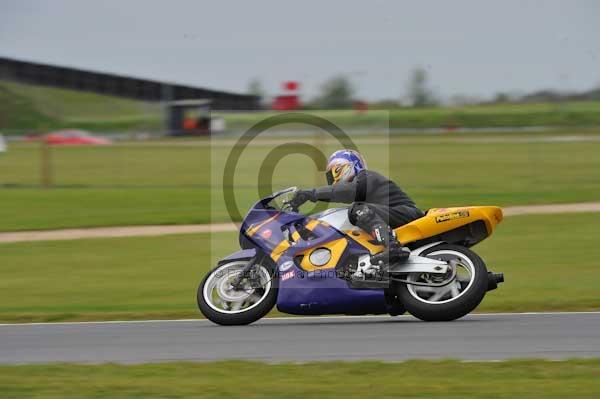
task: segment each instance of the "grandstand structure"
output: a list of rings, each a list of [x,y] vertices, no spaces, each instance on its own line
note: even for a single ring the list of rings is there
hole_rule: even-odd
[[[201,99],[210,101],[212,109],[223,110],[255,110],[260,108],[260,98],[256,96],[214,90],[192,86],[132,77],[114,74],[91,71],[69,67],[51,65],[2,57],[0,57],[0,80],[10,81],[90,92],[132,99],[154,102],[170,102],[182,100],[196,100]]]

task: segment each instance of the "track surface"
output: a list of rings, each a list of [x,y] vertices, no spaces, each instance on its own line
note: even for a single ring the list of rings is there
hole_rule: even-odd
[[[417,358],[456,358],[468,360],[494,360],[529,357],[559,359],[574,357],[600,357],[600,312],[581,313],[499,314],[473,315],[452,323],[422,323],[409,316],[292,318],[266,319],[247,327],[218,327],[205,320],[0,325],[0,363],[7,364],[51,362],[81,362],[90,363],[109,362],[134,363],[179,360],[204,361],[227,359],[250,359],[274,361],[351,360],[367,359],[398,360]]]

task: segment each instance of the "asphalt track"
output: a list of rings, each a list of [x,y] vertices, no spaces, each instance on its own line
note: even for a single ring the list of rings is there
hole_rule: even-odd
[[[540,313],[472,315],[451,323],[425,323],[408,316],[394,317],[384,316],[359,317],[279,318],[265,319],[250,326],[240,327],[219,327],[205,320],[24,324],[0,325],[0,364],[64,362],[101,363],[105,362],[136,363],[183,360],[192,361],[209,361],[227,359],[249,359],[276,362],[286,361],[301,362],[305,361],[374,359],[396,361],[418,358],[428,359],[453,358],[468,360],[499,360],[511,358],[537,358],[558,359],[600,356],[600,312],[581,312],[577,313]]]

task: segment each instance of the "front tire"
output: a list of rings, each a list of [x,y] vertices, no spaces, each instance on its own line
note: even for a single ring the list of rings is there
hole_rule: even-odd
[[[197,300],[199,309],[206,318],[219,325],[246,325],[254,322],[265,316],[274,306],[276,302],[278,289],[277,285],[278,281],[272,267],[258,264],[253,267],[257,270],[258,280],[254,284],[247,279],[243,279],[243,289],[237,290],[233,289],[230,283],[242,270],[248,261],[234,261],[219,266],[208,273],[200,283],[197,293]]]
[[[448,244],[440,244],[425,251],[420,255],[447,261],[458,260],[456,279],[446,286],[436,288],[419,286],[407,284],[398,284],[397,291],[399,297],[409,313],[418,318],[425,321],[451,321],[463,317],[472,311],[480,304],[484,297],[488,286],[488,275],[486,267],[483,261],[476,253],[465,247]],[[415,273],[408,276],[408,281],[425,282],[431,282],[431,276]]]

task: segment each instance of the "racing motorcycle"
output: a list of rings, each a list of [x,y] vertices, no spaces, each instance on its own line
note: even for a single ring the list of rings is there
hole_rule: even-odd
[[[254,204],[242,222],[239,237],[241,250],[219,261],[217,266],[206,275],[198,288],[197,297],[199,309],[206,318],[220,325],[245,325],[260,319],[275,307],[281,312],[298,315],[348,314],[352,315],[383,314],[399,315],[407,312],[424,321],[451,321],[470,313],[479,305],[487,292],[496,288],[504,279],[503,273],[488,272],[483,260],[469,248],[490,236],[503,217],[501,209],[495,206],[476,206],[429,209],[423,217],[395,229],[398,240],[412,251],[407,260],[387,265],[371,263],[371,256],[385,250],[368,233],[357,228],[348,221],[348,208],[335,208],[307,216],[300,213],[290,204],[298,188],[292,187],[272,194]]]

